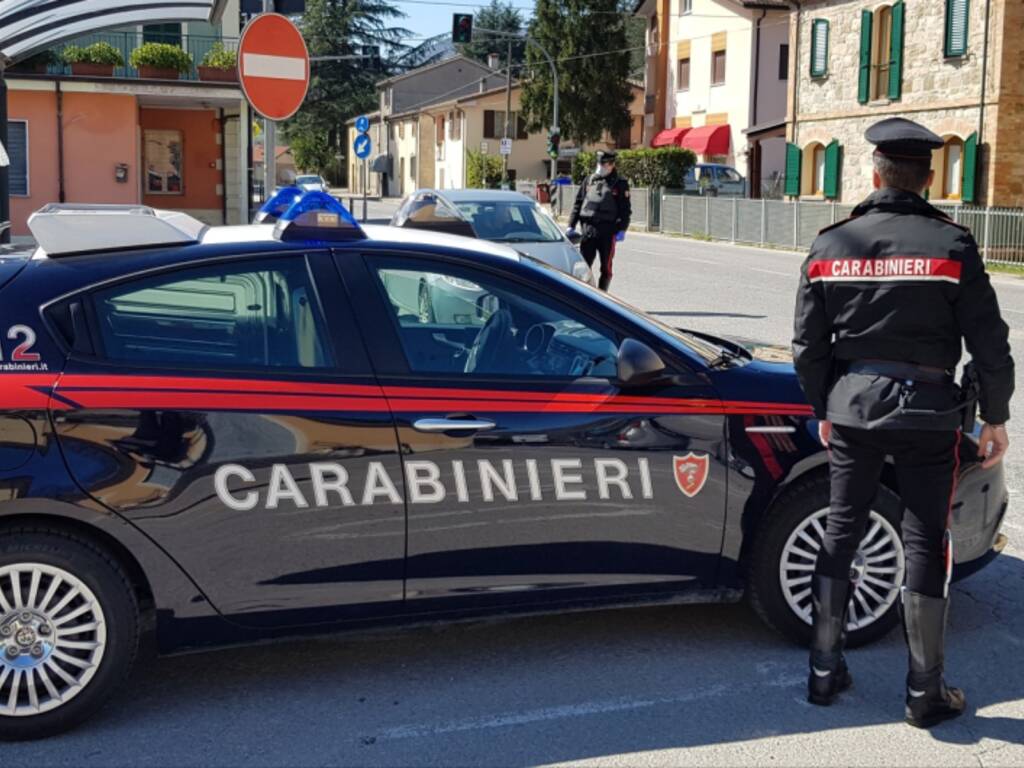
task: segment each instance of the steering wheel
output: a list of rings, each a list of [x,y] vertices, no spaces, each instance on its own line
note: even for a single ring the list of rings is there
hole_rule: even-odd
[[[497,364],[508,341],[512,340],[512,314],[506,309],[502,309],[492,314],[478,334],[468,352],[463,372],[477,372],[484,373],[493,372],[497,368]]]

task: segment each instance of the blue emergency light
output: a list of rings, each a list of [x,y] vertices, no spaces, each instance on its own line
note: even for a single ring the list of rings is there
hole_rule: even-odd
[[[270,196],[257,212],[254,223],[261,224],[268,224],[274,222],[297,201],[304,195],[303,191],[296,186],[287,186],[279,189]]]
[[[274,231],[274,237],[285,242],[298,242],[317,243],[347,241],[365,239],[366,235],[350,212],[333,197],[321,191],[311,191],[304,194],[279,216]]]

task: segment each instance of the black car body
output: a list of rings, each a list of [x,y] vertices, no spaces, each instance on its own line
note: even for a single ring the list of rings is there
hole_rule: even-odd
[[[827,503],[827,457],[790,365],[759,361],[735,343],[669,328],[590,287],[500,246],[410,230],[367,226],[365,237],[334,241],[276,239],[268,225],[209,230],[191,244],[0,258],[3,360],[0,372],[0,620],[47,652],[45,616],[18,618],[55,577],[17,568],[37,556],[80,578],[106,616],[107,662],[134,612],[153,612],[161,651],[387,623],[624,604],[733,600],[747,592],[764,618],[795,639],[806,638],[810,610],[801,579],[813,565],[798,544]],[[965,439],[954,516],[958,563],[975,568],[993,552],[1007,499],[1001,467],[981,470],[972,441]],[[456,322],[440,324],[403,309],[391,294],[425,276],[479,289]],[[892,627],[903,554],[897,539],[868,550],[865,561],[892,551],[876,611],[851,616],[852,642],[867,641]],[[0,712],[0,737],[43,735],[74,723],[96,704],[84,694],[43,714]],[[892,490],[880,494],[874,535],[898,528],[900,507]],[[25,652],[0,661],[28,681],[32,656]],[[93,573],[108,566],[128,587],[123,595]],[[13,671],[0,681],[0,709],[17,677]],[[95,642],[95,628],[74,637]]]

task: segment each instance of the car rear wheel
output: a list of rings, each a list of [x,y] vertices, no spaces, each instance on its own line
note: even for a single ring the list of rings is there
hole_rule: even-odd
[[[0,534],[0,740],[15,740],[41,738],[67,730],[93,714],[130,672],[137,652],[139,640],[139,606],[126,574],[114,560],[89,543],[55,531],[18,530]]]
[[[749,569],[748,596],[755,610],[767,624],[798,643],[808,645],[811,635],[811,581],[823,538],[829,505],[829,483],[827,477],[818,477],[796,484],[780,497],[760,525],[752,550]],[[847,618],[847,643],[850,647],[866,644],[887,634],[898,621],[898,601],[905,570],[905,555],[899,532],[901,509],[899,498],[886,488],[880,488],[872,508],[866,530],[851,565],[850,579],[853,586]]]

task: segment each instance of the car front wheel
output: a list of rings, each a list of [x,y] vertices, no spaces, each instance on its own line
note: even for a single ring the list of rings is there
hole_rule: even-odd
[[[829,483],[827,477],[820,476],[797,483],[779,498],[759,526],[750,559],[748,597],[755,610],[767,624],[798,643],[809,644],[811,635],[811,580],[824,535],[829,504]],[[871,510],[865,533],[855,554],[850,573],[852,589],[847,616],[847,644],[852,647],[869,643],[887,634],[898,621],[898,601],[905,570],[905,555],[899,532],[901,508],[898,496],[881,487]]]
[[[55,531],[40,530],[16,530],[0,534],[0,740],[35,739],[65,731],[92,715],[129,673],[137,652],[139,637],[139,611],[136,597],[122,568],[104,552],[86,541]]]

